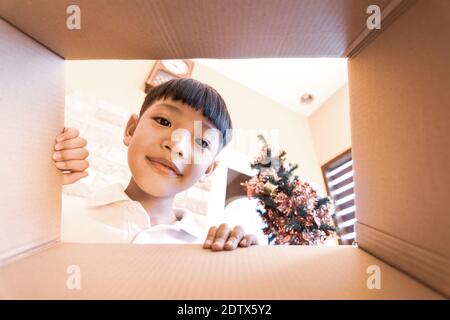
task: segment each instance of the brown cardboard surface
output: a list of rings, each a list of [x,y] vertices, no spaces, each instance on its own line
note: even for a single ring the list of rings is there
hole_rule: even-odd
[[[1,147],[0,166],[1,171],[0,188],[1,197],[0,220],[0,263],[5,259],[58,239],[60,231],[61,193],[61,177],[51,159],[55,135],[63,128],[64,108],[64,60],[49,51],[4,21],[0,19],[0,103],[1,107],[0,126],[0,143]]]
[[[200,0],[190,1],[180,0],[162,1],[128,0],[117,1],[99,0],[94,1],[84,0],[73,1],[69,0],[56,1],[50,0],[31,1],[19,0],[1,0],[0,5],[0,15],[26,33],[66,59],[127,59],[210,58],[289,57],[341,57],[353,41],[366,29],[367,9],[368,5],[379,5],[382,10],[392,1],[388,0],[323,0],[319,1],[299,0],[284,0],[280,1],[262,0]],[[67,30],[66,25],[67,14],[66,7],[75,3],[81,8],[81,30]]]
[[[445,261],[441,266],[450,265],[450,211],[448,203],[450,180],[450,61],[450,1],[419,1],[407,11],[356,56],[349,59],[349,78],[352,137],[352,146],[357,214],[358,221],[389,236],[402,240],[405,244],[396,249],[400,252],[408,244],[433,253],[440,258],[433,259]],[[419,268],[421,256],[413,256],[397,266],[403,270],[407,270],[419,278],[430,278]],[[446,272],[446,281],[433,281],[433,286],[449,294],[450,275]],[[400,261],[395,252],[390,252],[391,263]],[[364,249],[375,253],[375,249],[367,242]]]
[[[351,115],[357,218],[368,230],[372,229],[432,253],[436,262],[450,258],[449,213],[445,200],[448,195],[450,156],[448,92],[450,44],[448,30],[450,10],[448,1],[418,1],[364,48],[354,44],[365,28],[366,9],[369,4],[378,4],[383,8],[394,2],[365,0],[289,1],[278,2],[250,0],[238,1],[78,1],[82,11],[82,29],[70,31],[65,28],[66,10],[71,1],[29,1],[3,0],[0,4],[0,15],[57,54],[67,59],[215,58],[344,56],[346,52],[358,52],[349,61]],[[61,244],[0,268],[0,298],[205,298],[209,299],[294,298],[439,298],[437,294],[400,272],[361,250],[350,247],[254,247],[233,252],[212,253],[193,245],[130,246]],[[54,135],[62,126],[64,95],[63,60],[0,20],[1,139],[4,154],[1,164],[3,177],[1,188],[4,201],[0,217],[0,260],[55,240],[59,232],[60,178],[50,158]],[[414,264],[419,258],[399,259],[394,250],[387,254],[376,250],[373,240],[361,242],[361,247],[403,270],[402,263]],[[69,265],[80,265],[82,274],[82,291],[66,289],[67,269]],[[382,290],[368,290],[366,268],[373,263],[382,268]],[[447,281],[439,282],[423,275],[418,265],[407,272],[443,293]]]
[[[203,249],[201,245],[127,245],[73,244],[66,243],[0,268],[0,298],[5,299],[215,299],[440,299],[439,295],[358,248],[348,246],[334,247],[273,246],[256,246],[229,251],[215,252]],[[378,265],[381,271],[381,289],[368,290],[366,283],[368,278],[367,269],[369,265]],[[65,272],[71,264],[80,267],[81,290],[68,290],[66,284],[69,275]]]

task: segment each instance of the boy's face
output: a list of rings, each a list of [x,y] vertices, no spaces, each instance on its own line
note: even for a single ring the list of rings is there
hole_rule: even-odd
[[[220,133],[208,119],[202,115],[201,109],[197,111],[182,102],[167,99],[154,102],[139,119],[135,113],[130,117],[125,130],[124,143],[128,148],[128,162],[134,181],[145,193],[157,197],[163,197],[172,196],[194,185],[202,176],[211,174],[217,165],[214,160],[220,149]]]

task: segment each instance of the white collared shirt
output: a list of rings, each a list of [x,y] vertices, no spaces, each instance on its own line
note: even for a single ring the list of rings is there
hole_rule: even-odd
[[[206,220],[205,216],[193,213],[181,208],[174,208],[174,212],[178,220],[171,224],[152,225],[150,216],[139,202],[130,199],[124,191],[124,187],[120,184],[114,184],[99,191],[87,199],[67,196],[63,196],[63,211],[61,229],[61,241],[65,242],[102,243],[127,243],[140,244],[163,243],[203,243],[207,235]]]

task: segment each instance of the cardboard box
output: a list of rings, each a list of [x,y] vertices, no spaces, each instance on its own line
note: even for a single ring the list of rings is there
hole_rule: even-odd
[[[59,298],[250,299],[347,298],[364,299],[423,298],[436,299],[450,296],[450,216],[446,200],[450,183],[450,110],[449,105],[450,57],[450,2],[437,0],[424,1],[380,0],[287,1],[277,2],[251,0],[241,1],[75,1],[81,10],[81,29],[68,30],[66,26],[67,8],[73,1],[29,1],[3,0],[0,4],[0,78],[2,169],[1,191],[3,198],[0,220],[0,298]],[[131,59],[198,58],[220,58],[277,57],[348,57],[352,140],[357,213],[357,247],[254,247],[233,252],[208,252],[195,245],[85,245],[58,242],[61,207],[61,177],[52,164],[51,155],[55,132],[64,126],[64,59]],[[381,30],[366,28],[368,5],[378,5],[382,11]],[[73,265],[81,267],[82,290],[68,290],[68,271]],[[381,289],[368,289],[368,272],[374,264],[381,269]]]

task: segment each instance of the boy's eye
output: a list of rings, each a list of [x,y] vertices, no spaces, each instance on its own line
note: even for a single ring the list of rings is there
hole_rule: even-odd
[[[197,144],[201,146],[203,148],[207,148],[209,147],[209,143],[206,141],[202,139],[198,138],[195,140]]]
[[[172,126],[171,125],[170,121],[169,121],[166,119],[162,117],[155,117],[154,120],[161,125],[168,127]]]

